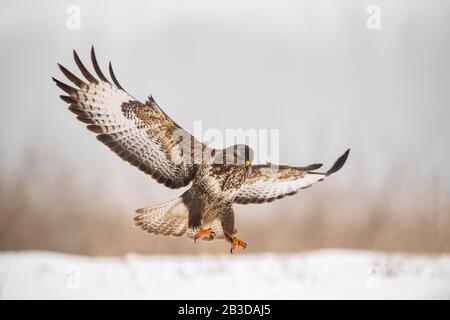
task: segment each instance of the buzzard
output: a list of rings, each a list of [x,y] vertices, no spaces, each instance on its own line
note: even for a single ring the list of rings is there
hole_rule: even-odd
[[[243,144],[234,145],[224,149],[214,149],[199,141],[179,126],[162,110],[151,96],[144,102],[140,102],[132,96],[118,83],[110,62],[109,67],[110,81],[101,71],[92,46],[91,59],[97,78],[84,66],[76,52],[73,51],[74,60],[85,80],[79,78],[58,63],[60,70],[77,88],[68,85],[52,77],[55,84],[67,94],[60,96],[62,100],[69,104],[69,110],[95,134],[98,140],[107,146],[121,158],[169,188],[179,188],[191,184],[191,187],[178,198],[158,205],[136,210],[135,225],[152,234],[178,236],[184,235],[195,240],[225,239],[231,243],[231,253],[238,247],[246,248],[247,244],[238,238],[234,218],[233,203],[241,204],[270,202],[309,187],[313,184],[338,171],[346,162],[350,149],[337,159],[333,166],[326,172],[316,172],[323,164],[314,164],[302,167],[293,167],[285,165],[262,164],[252,165],[253,153],[251,148]]]

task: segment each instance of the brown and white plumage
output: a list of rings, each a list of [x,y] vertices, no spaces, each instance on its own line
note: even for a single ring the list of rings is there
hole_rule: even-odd
[[[111,64],[109,68],[113,83],[109,82],[99,68],[93,48],[91,54],[92,63],[99,79],[95,78],[82,63],[75,51],[73,52],[75,61],[81,72],[86,77],[87,82],[81,80],[61,65],[59,67],[66,77],[76,85],[78,89],[67,85],[54,78],[53,79],[58,86],[68,94],[60,97],[66,102],[70,103],[69,110],[77,115],[77,119],[87,124],[88,129],[97,134],[97,139],[106,145],[120,157],[165,185],[170,188],[178,188],[187,185],[194,178],[196,171],[196,165],[183,154],[183,149],[191,150],[191,143],[201,151],[205,146],[179,126],[163,112],[151,96],[143,104],[124,91],[114,75]]]
[[[301,189],[305,189],[311,186],[315,183],[321,181],[326,177],[337,171],[343,166],[347,159],[350,150],[347,150],[335,163],[327,172],[323,173],[314,171],[322,167],[322,164],[313,164],[306,167],[293,167],[282,165],[279,166],[270,164],[262,165],[253,165],[251,173],[239,190],[234,201],[236,203],[242,204],[270,202],[296,193]]]
[[[324,173],[314,171],[320,168],[320,163],[304,167],[275,166],[270,164],[249,166],[254,154],[247,145],[235,145],[222,150],[212,149],[196,139],[173,121],[157,104],[151,96],[143,103],[137,100],[124,90],[116,79],[110,62],[109,71],[112,81],[108,80],[102,72],[92,47],[91,59],[97,78],[88,70],[74,51],[74,60],[85,80],[79,78],[62,66],[58,64],[61,71],[77,88],[68,85],[54,78],[56,85],[67,93],[59,97],[69,104],[69,110],[77,115],[77,119],[86,124],[88,129],[97,135],[97,139],[107,146],[120,157],[169,188],[180,188],[192,182],[191,188],[177,199],[155,206],[136,210],[135,224],[149,233],[163,235],[180,236],[184,235],[196,239],[201,236],[204,240],[225,239],[232,242],[232,252],[236,245],[246,247],[245,243],[237,238],[232,203],[240,204],[270,202],[308,187],[337,171],[343,166],[349,154],[349,149],[337,160],[330,170]]]
[[[182,197],[155,206],[136,210],[137,215],[134,220],[136,225],[140,227],[145,231],[157,235],[174,236],[176,237],[184,235],[192,239],[195,237],[195,230],[192,228],[188,228],[188,219],[189,209],[183,201]],[[206,228],[211,228],[215,234],[214,237],[207,238],[204,240],[223,239],[224,237],[223,230],[220,221],[217,219],[203,225]]]

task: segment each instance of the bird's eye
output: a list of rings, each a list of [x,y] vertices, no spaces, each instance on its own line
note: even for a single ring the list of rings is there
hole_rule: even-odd
[[[245,162],[245,166],[248,167],[252,164],[251,163],[250,160],[246,160]]]

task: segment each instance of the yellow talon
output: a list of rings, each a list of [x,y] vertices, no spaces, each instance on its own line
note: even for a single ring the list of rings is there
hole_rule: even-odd
[[[239,239],[238,239],[236,235],[232,236],[232,243],[230,251],[232,255],[233,253],[233,252],[236,248],[237,247],[242,247],[244,250],[247,246],[247,243]]]
[[[197,232],[195,236],[194,241],[195,242],[199,239],[204,237],[208,237],[216,235],[215,234],[213,230],[211,228],[205,229],[201,226],[200,226],[198,227],[197,228]]]

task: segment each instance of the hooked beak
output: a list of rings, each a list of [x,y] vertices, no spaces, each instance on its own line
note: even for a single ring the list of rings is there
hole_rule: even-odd
[[[250,166],[246,168],[246,178],[248,178],[250,176],[251,172],[251,166]]]
[[[248,178],[250,176],[251,172],[251,164],[249,160],[247,160],[245,164],[246,174],[246,178]]]

